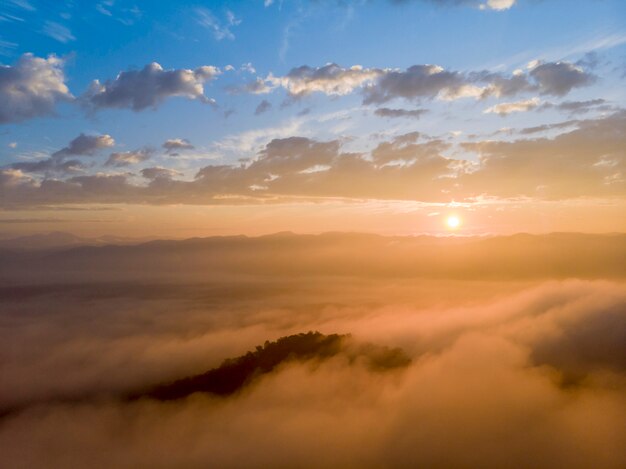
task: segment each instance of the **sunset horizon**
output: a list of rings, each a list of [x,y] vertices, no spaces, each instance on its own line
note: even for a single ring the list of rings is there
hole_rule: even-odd
[[[616,0],[0,0],[0,466],[13,469],[263,468],[624,469],[626,463],[626,1]]]

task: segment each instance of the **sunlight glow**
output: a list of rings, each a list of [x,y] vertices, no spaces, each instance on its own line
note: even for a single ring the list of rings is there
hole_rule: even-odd
[[[461,224],[461,219],[457,216],[452,215],[447,217],[446,221],[446,225],[447,225],[449,229],[454,229],[458,228]]]

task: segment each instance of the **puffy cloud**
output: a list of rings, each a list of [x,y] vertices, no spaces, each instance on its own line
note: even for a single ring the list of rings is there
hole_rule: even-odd
[[[19,162],[12,165],[13,168],[28,172],[45,173],[65,173],[78,172],[82,170],[83,166],[80,160],[74,159],[68,160],[67,158],[73,156],[92,156],[102,149],[112,147],[115,143],[114,139],[108,134],[100,135],[87,135],[82,133],[74,139],[65,147],[54,153],[48,158],[38,161]]]
[[[167,154],[172,155],[176,155],[180,151],[191,150],[195,148],[189,141],[185,139],[176,138],[174,139],[169,139],[164,142],[162,146],[166,151]]]
[[[137,150],[124,152],[115,152],[111,154],[105,164],[108,166],[114,166],[118,167],[131,165],[139,163],[145,161],[150,158],[155,151],[149,148],[146,148]]]
[[[371,161],[361,154],[341,152],[341,145],[339,141],[318,142],[304,137],[294,137],[272,140],[253,162],[243,166],[208,166],[200,170],[194,183],[197,191],[207,191],[214,194],[235,194],[262,198],[280,195],[285,196],[381,198],[413,198],[433,200],[441,200],[443,190],[448,184],[446,176],[454,173],[455,161],[441,156],[438,152],[447,147],[437,140],[425,143],[415,143],[415,133],[409,136],[402,136],[389,143],[380,145],[373,151]]]
[[[400,97],[406,99],[427,98],[433,98],[445,91],[453,92],[460,89],[466,84],[463,76],[458,72],[445,71],[442,67],[435,65],[414,65],[403,71],[391,70],[382,75],[375,85],[368,87],[364,90],[365,94],[364,104],[381,103]]]
[[[317,92],[332,96],[345,95],[361,90],[364,96],[363,104],[381,104],[397,98],[409,100],[430,99],[454,100],[464,98],[484,99],[491,96],[500,97],[509,97],[528,92],[537,92],[550,95],[563,96],[574,88],[592,84],[597,77],[583,69],[582,65],[568,62],[551,62],[543,63],[536,61],[529,65],[528,71],[516,70],[510,75],[485,71],[465,72],[446,70],[439,65],[425,64],[414,65],[404,70],[394,69],[364,68],[358,64],[348,69],[332,63],[316,68],[305,65],[291,70],[287,75],[278,77],[271,74],[264,79],[260,78],[243,86],[228,88],[233,93],[246,93],[261,94],[268,93],[278,88],[285,88],[291,98],[298,98]]]
[[[81,161],[76,159],[66,160],[63,158],[56,158],[52,157],[37,161],[20,162],[12,164],[12,168],[31,173],[43,173],[47,174],[52,173],[74,173],[82,171],[83,165]]]
[[[525,112],[533,109],[539,106],[540,102],[539,98],[531,98],[531,99],[515,102],[504,103],[500,103],[489,108],[484,111],[484,113],[495,113],[503,116],[507,115],[511,113],[520,112]]]
[[[423,163],[430,161],[436,166],[444,172],[435,174],[443,175],[446,171],[450,162],[440,156],[441,152],[447,149],[449,145],[439,140],[432,140],[425,143],[416,143],[421,136],[417,131],[412,133],[401,135],[389,142],[380,143],[371,153],[371,157],[374,163],[378,165],[383,165],[392,162],[412,163],[419,159],[423,160]]]
[[[247,62],[242,64],[239,70],[247,73],[254,74],[256,73],[256,69],[254,67],[251,62]]]
[[[98,135],[87,135],[82,133],[70,142],[68,146],[54,153],[52,157],[62,157],[76,155],[86,156],[91,156],[102,149],[114,146],[115,142],[113,138],[108,134]]]
[[[352,153],[343,151],[341,140],[318,141],[303,137],[275,138],[254,157],[237,165],[212,165],[199,169],[194,180],[177,180],[167,184],[136,186],[123,175],[111,180],[102,175],[58,181],[45,180],[39,185],[30,186],[27,191],[5,191],[2,203],[7,206],[39,204],[43,199],[48,203],[120,202],[213,204],[241,200],[264,202],[294,197],[415,200],[429,202],[444,202],[470,200],[482,196],[501,198],[526,197],[548,200],[588,197],[626,197],[626,134],[626,113],[620,112],[604,118],[555,124],[553,129],[572,127],[569,131],[551,138],[520,139],[509,141],[481,141],[461,142],[460,147],[468,157],[470,152],[478,153],[478,162],[443,155],[451,148],[449,143],[439,139],[428,139],[416,133],[398,136],[390,141],[381,143],[369,153]],[[547,127],[520,131],[525,135],[551,129]],[[112,181],[116,184],[107,195],[105,189]],[[93,191],[92,186],[96,182],[102,190]]]
[[[175,170],[167,168],[161,167],[151,167],[149,168],[145,168],[141,170],[141,174],[144,178],[152,180],[165,179],[170,179],[176,176],[182,174]]]
[[[17,186],[25,182],[29,181],[30,183],[31,179],[25,176],[21,170],[13,168],[5,168],[0,170],[0,190],[3,188],[9,188]]]
[[[195,183],[198,187],[213,193],[238,194],[246,194],[251,195],[256,189],[267,189],[269,183],[292,187],[298,180],[307,178],[306,171],[316,167],[328,166],[341,156],[339,152],[339,141],[319,142],[303,137],[290,137],[281,139],[273,139],[259,154],[258,158],[246,166],[207,166],[198,172]]]
[[[545,95],[564,96],[575,88],[589,85],[595,82],[596,78],[592,73],[587,71],[580,65],[565,61],[555,62],[548,62],[534,61],[529,64],[526,72],[522,70],[515,70],[511,76],[507,76],[497,73],[480,72],[469,74],[468,79],[486,84],[481,97],[495,96],[500,97],[509,97],[526,92],[538,92]]]
[[[127,183],[127,177],[122,174],[96,174],[94,175],[74,176],[67,180],[66,184],[71,188],[68,195],[71,197],[72,189],[77,194],[82,194],[111,201],[118,200],[133,194],[138,188]],[[57,181],[45,181],[41,184],[44,186],[49,182],[55,188]]]
[[[247,92],[257,94],[267,93],[278,87],[285,88],[290,96],[296,98],[319,92],[329,95],[344,95],[352,93],[356,89],[360,88],[373,81],[384,73],[381,69],[366,69],[359,65],[344,68],[332,62],[321,67],[312,67],[305,65],[292,69],[286,76],[278,77],[271,74],[265,79],[258,78],[253,82],[238,88],[234,88],[232,92]]]
[[[484,7],[494,10],[500,11],[509,9],[515,5],[516,0],[488,0],[484,5]]]
[[[425,109],[417,109],[413,110],[399,109],[394,109],[383,107],[375,110],[374,113],[377,116],[387,118],[408,118],[419,119],[424,113],[429,112]]]
[[[475,171],[463,176],[461,181],[467,194],[489,194],[505,197],[523,196],[549,198],[572,198],[584,196],[605,196],[624,197],[626,193],[626,113],[622,111],[607,118],[578,122],[578,128],[551,138],[523,139],[510,142],[498,141],[487,141],[463,144],[466,149],[477,152],[480,156],[480,167]]]
[[[226,88],[229,93],[234,94],[248,93],[253,94],[266,94],[270,92],[274,89],[274,86],[263,78],[258,77],[253,81],[241,86],[230,86]],[[272,78],[272,75],[268,79]]]
[[[82,98],[92,109],[111,108],[128,108],[136,111],[140,111],[149,107],[156,107],[169,97],[179,96],[205,103],[214,104],[214,100],[206,97],[204,93],[204,84],[214,79],[220,72],[218,68],[211,66],[203,66],[193,70],[186,69],[164,70],[158,63],[154,62],[147,65],[141,70],[121,71],[114,80],[108,80],[103,84],[96,79]]]
[[[339,149],[340,145],[338,141],[323,142],[319,142],[303,137],[292,137],[281,139],[275,139],[268,143],[265,148],[260,153],[259,157],[247,168],[255,172],[272,174],[277,171],[280,174],[303,171],[316,165],[323,165],[331,163],[339,154]]]
[[[272,106],[270,102],[266,100],[262,100],[256,108],[254,113],[255,115],[259,115],[264,113],[271,109]]]
[[[14,66],[8,66],[0,65],[0,124],[16,122],[53,113],[56,104],[61,101],[69,101],[73,98],[66,85],[63,70],[64,61],[52,55],[45,59],[36,57],[31,54],[24,54]]]
[[[330,95],[343,95],[351,93],[354,90],[361,87],[379,77],[383,71],[376,69],[366,69],[359,65],[356,65],[349,68],[343,68],[333,63],[321,67],[315,68],[307,66],[303,66],[293,69],[284,77],[276,77],[269,80],[273,85],[279,85],[286,89],[291,96],[298,97],[307,95],[316,92],[320,92]]]
[[[389,3],[397,5],[408,3],[412,1],[419,1],[447,7],[458,6],[465,6],[477,8],[481,10],[487,10],[502,11],[510,9],[516,4],[517,0],[485,0],[487,1],[479,0],[389,0]]]
[[[594,75],[585,71],[581,66],[568,62],[563,61],[561,62],[537,63],[531,65],[531,69],[529,74],[536,82],[540,93],[558,96],[564,96],[574,88],[585,86],[593,83],[597,79]]]
[[[499,73],[481,72],[472,74],[472,79],[487,84],[480,97],[484,98],[492,96],[499,97],[511,97],[523,93],[536,91],[536,87],[530,82],[528,77],[522,70],[516,70],[509,77]]]

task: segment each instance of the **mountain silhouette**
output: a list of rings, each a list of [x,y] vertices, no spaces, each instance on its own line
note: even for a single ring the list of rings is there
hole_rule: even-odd
[[[238,357],[225,360],[221,365],[202,374],[178,380],[172,383],[157,386],[129,395],[130,400],[147,398],[164,401],[181,399],[195,393],[208,393],[220,396],[228,396],[234,394],[248,386],[261,376],[270,373],[286,362],[316,360],[322,361],[338,355],[343,355],[351,363],[361,360],[370,370],[379,372],[408,366],[412,362],[402,349],[385,347],[366,343],[362,344],[354,343],[350,335],[329,334],[325,335],[318,332],[309,332],[283,337],[273,342],[266,341],[263,346],[257,346],[255,350]]]

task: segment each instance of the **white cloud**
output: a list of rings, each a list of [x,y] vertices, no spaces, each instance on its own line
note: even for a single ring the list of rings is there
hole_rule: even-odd
[[[89,155],[88,156],[95,154],[98,150],[111,147],[115,145],[115,140],[109,134],[97,135],[87,135],[82,133],[70,142],[68,146],[54,153],[53,156]]]
[[[489,108],[484,111],[484,113],[495,113],[503,116],[511,113],[518,112],[525,112],[535,108],[540,104],[540,99],[535,97],[531,99],[521,101],[504,103],[500,103]]]
[[[221,21],[208,9],[199,7],[194,10],[197,23],[206,28],[212,31],[214,38],[219,41],[224,39],[235,40],[235,35],[231,32],[231,27],[239,25],[241,23],[241,19],[237,18],[232,11],[228,10],[226,11],[226,15],[225,21]]]
[[[167,151],[165,152],[171,155],[175,155],[179,151],[191,150],[195,148],[188,140],[179,138],[175,138],[173,139],[169,139],[165,141],[161,146]]]
[[[317,92],[337,96],[350,94],[356,89],[360,88],[373,81],[384,73],[381,69],[367,69],[357,64],[346,69],[332,62],[321,67],[311,67],[306,65],[292,69],[287,75],[277,77],[270,73],[265,79],[258,78],[253,82],[235,90],[256,94],[268,93],[277,88],[282,87],[293,97],[302,97]]]
[[[58,23],[51,21],[46,21],[43,28],[43,33],[62,43],[66,43],[70,41],[74,41],[76,39],[68,28]]]
[[[115,167],[127,166],[139,163],[149,159],[153,152],[152,149],[145,148],[139,150],[123,152],[116,152],[111,154],[105,164],[108,166],[117,166]]]
[[[25,0],[11,0],[11,3],[25,10],[30,11],[36,11],[36,8],[32,6],[32,5],[29,1]]]
[[[253,74],[257,73],[256,72],[256,70],[250,61],[241,65],[240,69],[241,71]]]
[[[24,54],[13,67],[0,65],[0,123],[19,122],[30,118],[47,115],[52,113],[57,102],[73,100],[73,98],[66,85],[63,70],[64,60],[52,55],[45,59],[36,57],[31,54]]]
[[[98,153],[101,149],[112,147],[115,143],[114,139],[109,134],[99,135],[86,135],[82,133],[74,139],[65,147],[54,153],[48,158],[36,161],[19,162],[12,165],[13,168],[23,171],[35,173],[66,173],[79,172],[83,170],[83,166],[80,160],[75,158],[70,160],[69,157],[84,156],[93,156]]]
[[[270,141],[277,138],[285,138],[300,132],[303,123],[301,119],[293,119],[280,126],[264,128],[245,131],[232,135],[227,136],[215,143],[216,148],[220,151],[248,156],[252,153],[257,151]]]
[[[299,98],[317,92],[332,96],[346,95],[361,90],[364,96],[363,104],[382,104],[397,98],[402,98],[407,100],[436,99],[449,101],[464,98],[482,99],[491,96],[499,97],[516,95],[525,92],[537,92],[548,95],[563,96],[575,88],[592,84],[597,79],[594,74],[585,70],[581,64],[564,61],[554,62],[533,61],[529,63],[526,71],[517,69],[510,75],[483,70],[465,72],[445,69],[436,64],[419,64],[413,65],[404,70],[398,69],[365,68],[359,64],[346,68],[331,62],[319,68],[306,65],[291,69],[285,76],[276,76],[270,72],[265,79],[259,77],[254,81],[238,87],[229,88],[232,93],[267,94],[279,88],[285,89],[292,98]]]
[[[0,39],[0,55],[6,56],[11,54],[13,50],[17,47],[17,44],[13,42],[7,41]]]
[[[528,65],[530,69],[529,75],[537,82],[540,93],[561,96],[565,95],[574,88],[588,85],[594,82],[597,77],[587,72],[579,65],[569,62],[564,61],[544,63],[540,61],[535,61]]]
[[[484,6],[490,9],[499,11],[506,10],[510,8],[515,5],[516,1],[517,0],[487,0],[486,4],[484,4]]]
[[[152,180],[157,180],[170,179],[181,174],[180,172],[169,168],[159,167],[149,167],[151,168],[146,168],[141,171],[141,174],[144,178]]]
[[[178,96],[214,105],[214,100],[206,97],[204,93],[204,84],[214,79],[221,71],[215,66],[201,66],[194,70],[186,69],[176,69],[164,70],[160,64],[154,62],[147,65],[141,70],[121,71],[114,80],[108,80],[103,84],[98,80],[94,80],[84,97],[87,103],[94,109],[103,108],[129,108],[135,111],[139,111],[149,107],[157,107],[161,102],[170,97]]]

